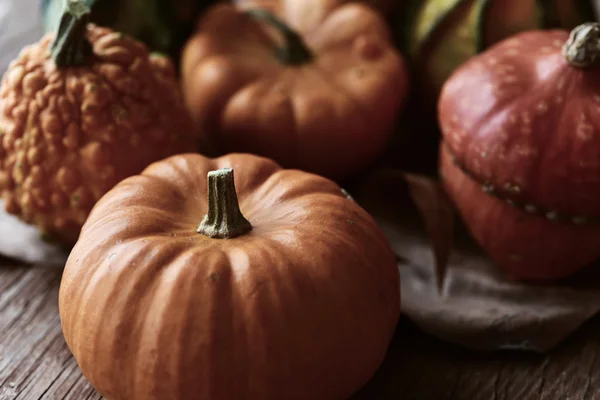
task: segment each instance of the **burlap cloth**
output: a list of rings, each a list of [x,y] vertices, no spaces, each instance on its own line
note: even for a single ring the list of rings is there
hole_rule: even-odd
[[[473,241],[457,218],[437,181],[417,175],[401,175],[396,172],[378,172],[371,175],[351,190],[354,198],[375,217],[391,244],[397,256],[401,279],[402,312],[424,331],[443,340],[469,348],[483,350],[513,349],[542,352],[552,348],[600,310],[600,270],[591,267],[567,281],[549,284],[525,284],[512,281],[494,266]],[[437,283],[436,262],[444,262],[447,257],[447,270],[445,279],[440,291]]]

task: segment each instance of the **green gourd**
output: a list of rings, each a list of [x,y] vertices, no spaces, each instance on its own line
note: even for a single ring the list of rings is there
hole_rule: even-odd
[[[417,77],[416,90],[426,97],[430,107],[434,107],[442,85],[454,70],[468,59],[501,40],[524,30],[559,28],[569,30],[582,23],[597,20],[592,0],[407,0],[406,7],[396,22],[398,42],[411,63]]]

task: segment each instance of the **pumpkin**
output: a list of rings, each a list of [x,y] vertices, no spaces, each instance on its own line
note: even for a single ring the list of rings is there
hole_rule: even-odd
[[[284,167],[301,169],[335,179],[343,179],[364,168],[377,159],[389,140],[396,118],[405,99],[408,83],[404,62],[393,46],[388,28],[380,15],[367,6],[358,3],[329,8],[326,2],[319,3],[320,7],[310,7],[311,2],[301,3],[291,0],[285,3],[282,19],[263,9],[242,11],[231,5],[218,5],[208,10],[201,21],[197,33],[185,47],[182,62],[182,84],[187,103],[199,131],[210,134],[208,141],[221,153],[248,152],[274,159]]]
[[[234,3],[242,8],[250,9],[251,8],[264,8],[269,10],[272,12],[277,12],[286,7],[292,7],[299,5],[306,10],[308,14],[312,13],[315,8],[321,8],[324,6],[334,8],[334,7],[345,4],[355,2],[362,2],[367,4],[379,11],[385,13],[402,10],[401,9],[403,1],[397,0],[304,0],[301,2],[295,2],[283,0],[233,0]],[[309,7],[304,5],[312,2]]]
[[[193,31],[196,20],[205,8],[219,0],[147,0],[143,1],[135,0],[84,0],[88,6],[92,7],[91,22],[98,25],[108,27],[114,30],[128,34],[145,43],[151,50],[165,53],[173,57],[178,61],[182,46]],[[58,22],[68,0],[42,0],[41,5],[43,26],[46,32],[55,32],[58,27]]]
[[[196,154],[182,154],[151,164],[142,174],[123,180],[97,203],[67,261],[59,292],[59,309],[64,336],[84,375],[108,400],[331,399],[347,398],[371,377],[383,359],[400,315],[399,273],[392,250],[370,215],[344,194],[338,185],[322,177],[297,170],[285,170],[269,159],[247,154],[234,154],[212,159]]]
[[[470,231],[498,266],[514,278],[532,280],[558,279],[572,274],[600,257],[600,130],[600,70],[597,64],[600,59],[597,44],[600,39],[600,23],[586,23],[569,32],[564,30],[532,31],[513,36],[467,62],[454,73],[444,86],[439,102],[439,117],[442,130],[441,167],[446,188]]]
[[[419,89],[416,93],[421,97],[424,106],[434,110],[442,85],[454,70],[468,59],[488,48],[499,41],[519,32],[528,30],[558,28],[571,29],[581,23],[596,19],[592,0],[551,0],[547,1],[531,0],[408,0],[407,8],[401,13],[397,23],[398,39],[401,47],[406,53],[415,71],[415,79]]]
[[[54,239],[66,244],[73,244],[85,219],[96,200],[123,178],[138,173],[153,161],[196,148],[190,119],[186,109],[173,66],[168,58],[150,54],[145,46],[132,38],[108,29],[89,24],[89,8],[82,1],[70,1],[61,22],[57,35],[48,34],[37,43],[25,48],[4,75],[0,89],[0,191],[7,211],[38,227]]]

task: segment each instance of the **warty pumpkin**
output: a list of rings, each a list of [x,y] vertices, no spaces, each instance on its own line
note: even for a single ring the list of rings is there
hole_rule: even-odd
[[[434,110],[442,86],[455,69],[470,58],[480,53],[494,44],[514,34],[527,30],[561,28],[569,30],[584,22],[597,20],[592,0],[407,0],[406,8],[398,14],[397,29],[399,43],[406,54],[415,72],[415,85],[419,88],[415,93],[422,97],[423,105]]]
[[[150,165],[142,174],[125,179],[103,197],[94,208],[66,264],[59,292],[59,309],[65,339],[83,373],[108,400],[346,399],[372,376],[383,359],[399,318],[400,299],[398,270],[392,250],[370,215],[346,196],[335,183],[319,176],[296,170],[283,170],[273,161],[253,155],[233,154],[211,160],[195,153],[174,156]]]
[[[569,32],[561,30],[524,32],[501,42],[460,67],[444,85],[439,104],[439,117],[443,135],[441,165],[445,186],[470,231],[499,267],[515,278],[539,280],[564,278],[600,258],[600,71],[599,64],[600,23],[586,23]]]
[[[408,83],[404,61],[392,45],[390,32],[381,16],[369,7],[356,3],[336,7],[331,11],[324,1],[320,7],[309,8],[314,3],[291,0],[281,5],[282,18],[262,9],[240,10],[231,5],[218,5],[208,10],[200,22],[198,32],[185,47],[182,63],[182,75],[184,94],[199,131],[211,134],[210,140],[220,152],[248,152],[272,158],[285,167],[298,168],[336,179],[346,178],[374,161],[385,147],[391,135],[396,119],[405,99]]]
[[[108,29],[89,24],[89,8],[84,1],[69,1],[56,35],[48,34],[38,42],[25,48],[4,75],[0,89],[0,187],[6,210],[27,222],[37,225],[42,231],[66,244],[73,244],[85,219],[96,200],[121,179],[139,172],[152,162],[170,155],[196,149],[190,115],[186,109],[173,65],[168,58],[150,54],[144,45],[132,38]]]

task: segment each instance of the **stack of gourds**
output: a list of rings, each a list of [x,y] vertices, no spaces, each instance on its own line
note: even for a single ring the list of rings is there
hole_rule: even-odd
[[[424,150],[439,155],[445,188],[473,234],[499,266],[518,279],[545,279],[566,276],[600,255],[600,162],[600,69],[600,25],[581,23],[594,19],[589,1],[480,0],[368,1],[321,0],[151,1],[56,0],[43,2],[48,34],[36,44],[26,47],[5,74],[0,91],[0,188],[6,209],[70,249],[59,298],[63,335],[86,377],[108,400],[185,399],[347,399],[371,377],[383,359],[400,315],[399,277],[394,253],[372,218],[339,185],[380,163],[404,117],[407,104],[417,104],[419,118],[431,114],[442,132],[441,145]]]

